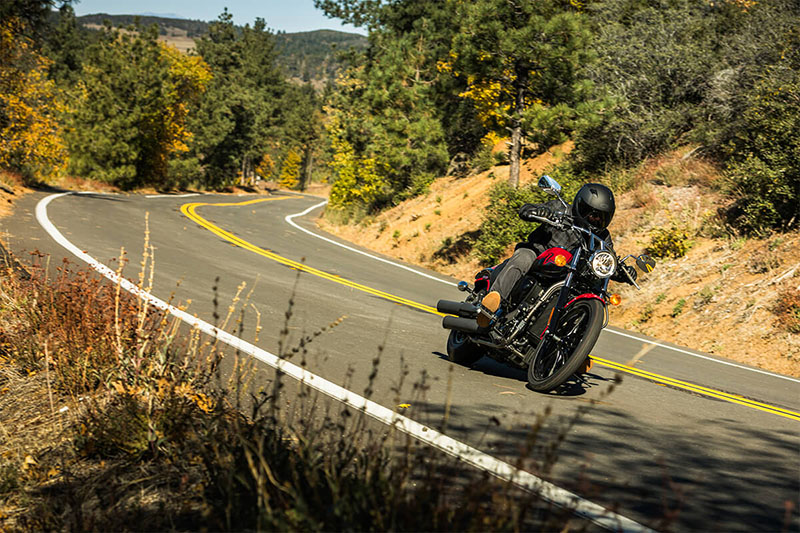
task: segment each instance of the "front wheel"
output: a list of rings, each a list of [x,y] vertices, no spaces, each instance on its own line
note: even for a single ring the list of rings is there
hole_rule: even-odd
[[[472,342],[465,333],[451,329],[447,343],[447,352],[449,360],[455,363],[467,366],[471,366],[481,358],[484,353],[484,349],[480,346]]]
[[[553,335],[547,334],[537,350],[528,368],[528,382],[531,389],[542,392],[547,392],[556,388],[562,384],[581,368],[599,336],[604,320],[604,306],[599,300],[593,299],[577,300],[563,314],[555,332],[556,341]]]

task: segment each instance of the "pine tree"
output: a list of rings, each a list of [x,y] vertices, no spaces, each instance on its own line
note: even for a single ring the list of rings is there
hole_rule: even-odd
[[[89,50],[90,61],[85,63],[79,94],[71,120],[71,131],[68,137],[72,160],[71,168],[76,174],[126,187],[150,185],[164,187],[169,185],[169,160],[173,155],[187,150],[186,143],[190,135],[185,126],[189,104],[198,98],[210,76],[207,67],[199,58],[186,56],[158,42],[156,25],[146,30],[124,34],[107,28],[100,42]]]
[[[246,25],[239,33],[233,23],[232,16],[226,9],[210,27],[208,35],[198,41],[197,50],[213,71],[213,77],[199,110],[193,118],[191,129],[195,135],[191,148],[201,160],[207,175],[207,184],[213,187],[230,185],[239,174],[245,178],[265,154],[281,122],[279,106],[286,84],[275,65],[275,52],[273,34],[267,29],[263,19],[257,19],[252,27]]]
[[[580,70],[591,58],[589,46],[591,34],[587,18],[575,6],[579,3],[566,0],[477,0],[459,3],[458,18],[461,22],[461,31],[453,38],[451,67],[456,74],[468,81],[469,89],[462,94],[473,99],[486,115],[494,120],[493,126],[500,133],[511,132],[509,184],[518,187],[523,136],[538,144],[538,150],[548,149],[547,144],[563,139],[562,135],[569,130],[579,116],[591,110],[579,104],[589,87],[580,77]]]

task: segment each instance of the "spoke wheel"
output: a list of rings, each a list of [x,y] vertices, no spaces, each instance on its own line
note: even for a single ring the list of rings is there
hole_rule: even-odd
[[[528,377],[529,387],[537,391],[546,392],[558,387],[579,370],[595,343],[603,326],[604,312],[603,304],[597,299],[584,299],[573,303],[564,313],[555,331],[555,336],[547,335],[539,346],[528,368]]]

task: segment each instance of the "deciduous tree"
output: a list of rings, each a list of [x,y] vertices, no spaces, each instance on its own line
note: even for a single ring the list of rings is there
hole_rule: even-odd
[[[55,177],[65,168],[68,157],[62,138],[63,133],[59,118],[64,109],[62,101],[53,81],[48,79],[49,60],[36,51],[33,41],[24,35],[24,23],[18,19],[5,19],[0,25],[0,166],[21,172],[27,181],[48,181]]]

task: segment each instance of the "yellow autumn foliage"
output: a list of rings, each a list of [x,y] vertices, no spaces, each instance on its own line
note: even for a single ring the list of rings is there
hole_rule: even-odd
[[[162,56],[169,61],[169,78],[170,82],[167,86],[167,102],[172,103],[167,107],[165,124],[168,153],[187,152],[188,148],[186,142],[190,139],[191,135],[186,126],[186,121],[189,111],[189,103],[197,100],[204,91],[212,76],[211,71],[207,63],[199,56],[184,54],[176,48],[160,42]]]
[[[301,156],[295,149],[291,149],[288,153],[282,167],[278,183],[280,187],[289,189],[297,187],[299,183]]]
[[[338,117],[334,116],[326,128],[330,137],[333,153],[333,157],[329,165],[336,176],[329,197],[331,206],[345,207],[359,204],[368,206],[377,198],[387,185],[385,179],[379,173],[380,164],[376,159],[357,155],[353,147],[344,137],[344,133]]]
[[[17,170],[29,181],[51,181],[63,171],[67,164],[68,156],[62,137],[62,130],[57,116],[65,111],[64,105],[60,100],[56,86],[47,76],[50,61],[35,51],[31,40],[23,36],[21,23],[13,18],[0,22],[0,167]]]

